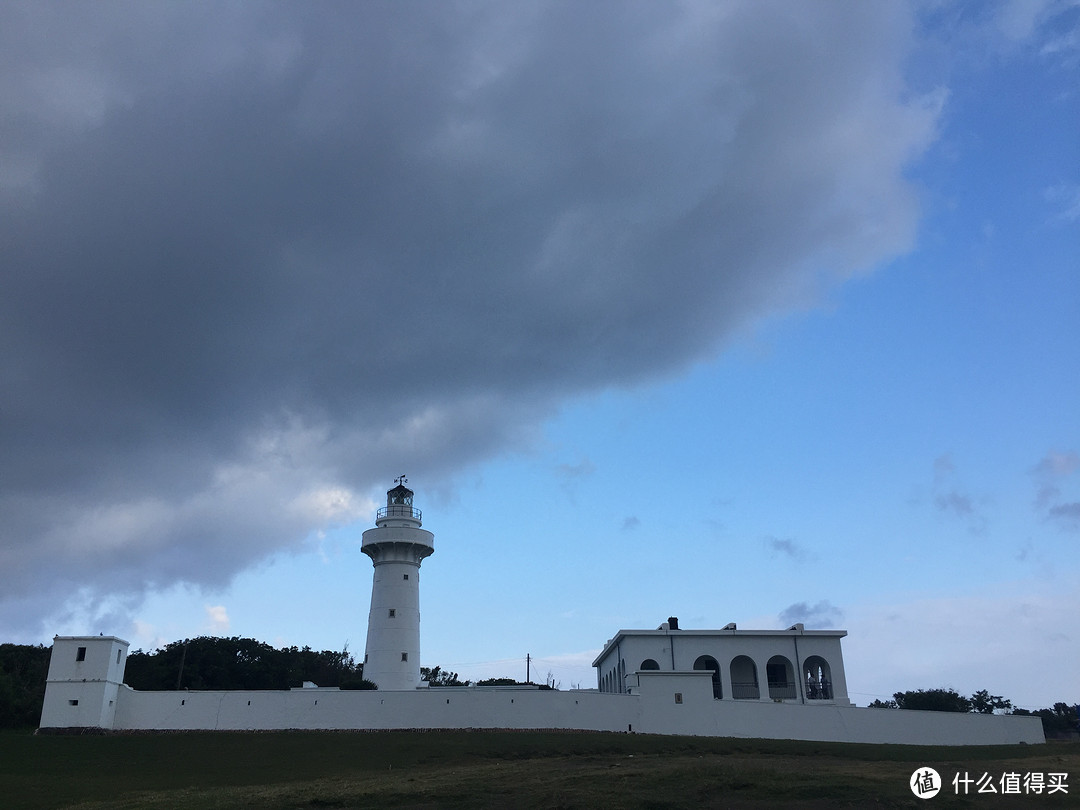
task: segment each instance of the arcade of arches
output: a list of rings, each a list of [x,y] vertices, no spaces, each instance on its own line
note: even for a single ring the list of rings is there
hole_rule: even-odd
[[[805,658],[802,669],[802,689],[796,680],[792,663],[785,655],[774,655],[765,663],[767,698],[773,700],[793,700],[801,698],[808,700],[833,700],[830,666],[824,657],[815,655]],[[738,655],[731,659],[728,668],[732,700],[757,700],[763,698],[757,664],[747,655]],[[693,663],[693,670],[708,670],[712,672],[713,695],[715,699],[723,699],[723,681],[720,664],[712,655],[701,655]],[[627,669],[623,660],[602,677],[601,692],[623,692]],[[655,659],[646,658],[636,668],[642,671],[657,671],[661,668]]]

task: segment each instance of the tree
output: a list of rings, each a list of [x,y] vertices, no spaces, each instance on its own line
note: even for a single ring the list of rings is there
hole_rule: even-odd
[[[150,654],[138,650],[128,656],[124,681],[135,689],[145,691],[173,690],[179,688],[211,690],[251,689],[286,689],[309,680],[321,686],[339,686],[346,682],[359,682],[362,678],[362,664],[357,664],[347,650],[316,652],[309,647],[276,649],[254,639],[235,637],[231,638],[200,637],[174,642]]]
[[[1027,716],[1039,716],[1043,724],[1044,734],[1048,737],[1064,737],[1080,731],[1080,705],[1071,705],[1061,702],[1056,702],[1052,708],[1045,708],[1034,712],[1020,708],[1014,709],[1013,714]]]
[[[919,690],[895,693],[894,698],[898,708],[903,709],[933,711],[958,712],[969,712],[973,709],[971,700],[961,695],[952,689],[932,689],[926,690]]]
[[[378,690],[378,685],[369,680],[358,678],[344,681],[339,685],[339,689],[344,690]]]
[[[36,728],[40,720],[51,650],[41,645],[0,644],[0,728]]]
[[[971,696],[970,701],[972,706],[971,711],[983,714],[992,714],[996,711],[1000,711],[1006,713],[1013,708],[1010,700],[1004,699],[1000,696],[989,695],[988,690],[979,690]]]
[[[547,683],[538,685],[530,682],[523,682],[507,677],[495,678],[490,678],[478,681],[476,686],[526,686],[535,688],[539,690],[551,690],[555,687],[551,683]]]
[[[962,696],[952,689],[917,690],[895,693],[892,700],[884,701],[877,699],[868,705],[873,708],[896,708],[903,709],[991,714],[995,712],[1008,713],[1012,708],[1011,701],[1000,696],[990,694],[988,690],[979,690],[969,698]]]
[[[457,673],[442,670],[440,666],[437,665],[431,668],[423,667],[420,668],[421,680],[428,682],[429,686],[433,687],[456,686],[465,686],[470,685],[468,681],[461,681]]]

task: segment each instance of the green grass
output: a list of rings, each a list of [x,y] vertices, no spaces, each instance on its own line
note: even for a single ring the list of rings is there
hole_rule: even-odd
[[[1027,797],[1026,806],[1051,807],[1080,806],[1080,744],[956,748],[838,744],[593,733],[436,731],[432,732],[319,732],[131,734],[64,736],[0,733],[0,806],[7,808],[237,808],[456,808],[479,807],[547,808],[834,807],[926,807],[906,787],[912,771],[921,764],[936,768],[949,781],[956,770],[999,775],[1008,770],[1069,772],[1070,795]],[[957,799],[943,792],[929,804],[936,806],[1025,806],[1025,796],[1005,803],[983,795]]]

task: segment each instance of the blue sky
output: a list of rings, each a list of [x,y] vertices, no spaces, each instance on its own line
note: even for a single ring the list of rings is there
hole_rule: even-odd
[[[419,21],[401,19],[389,4],[301,16],[241,5],[212,36],[199,14],[176,7],[166,17],[194,56],[169,51],[149,77],[135,70],[166,23],[143,12],[125,34],[116,20],[134,7],[113,3],[49,41],[33,37],[63,6],[9,6],[26,84],[10,78],[2,202],[20,231],[5,356],[10,397],[24,397],[7,430],[4,558],[15,586],[0,606],[4,640],[43,643],[54,633],[112,632],[143,648],[206,632],[363,653],[372,570],[358,543],[396,475],[407,473],[437,550],[422,566],[422,659],[472,678],[548,670],[565,686],[595,683],[589,661],[618,628],[650,628],[676,614],[685,628],[843,627],[849,687],[857,704],[910,688],[988,689],[1030,709],[1078,699],[1080,591],[1080,103],[1080,7],[1050,3],[783,6],[690,4],[659,13],[645,4],[616,5],[617,31],[592,42],[605,14],[562,3],[473,10],[422,4]],[[374,33],[355,57],[335,28]]]

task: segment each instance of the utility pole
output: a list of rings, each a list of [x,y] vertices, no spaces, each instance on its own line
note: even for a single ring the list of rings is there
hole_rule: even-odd
[[[527,674],[526,683],[531,683],[530,667],[531,663],[531,655],[527,653]]]
[[[186,659],[186,653],[189,641],[185,640],[182,650],[182,655],[177,678],[176,690],[179,691],[181,687],[181,682],[184,666]]]

